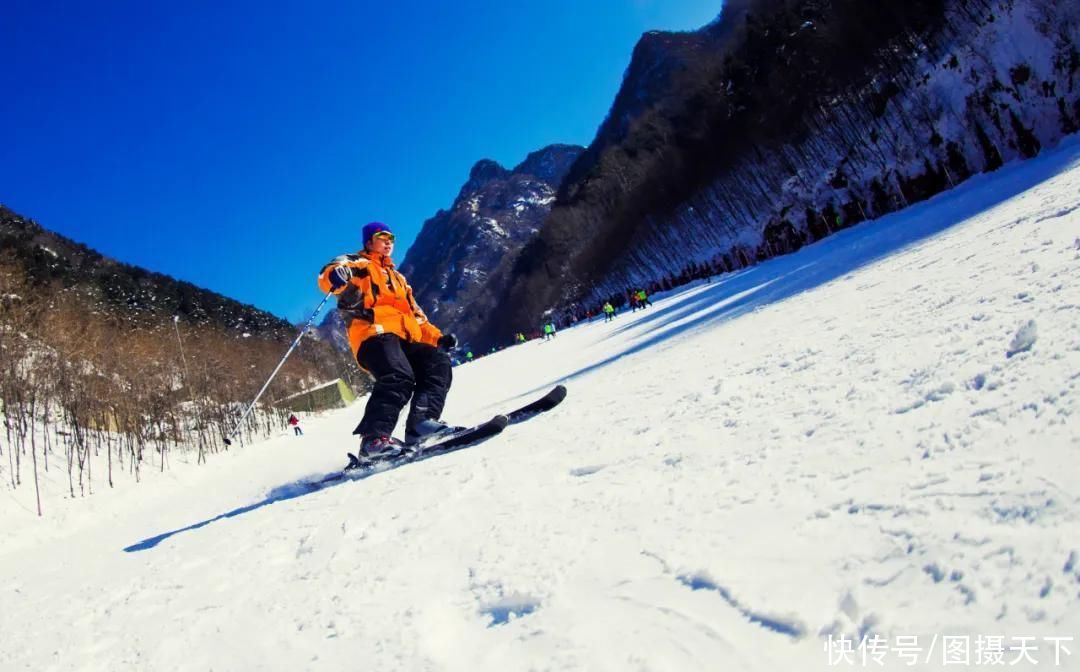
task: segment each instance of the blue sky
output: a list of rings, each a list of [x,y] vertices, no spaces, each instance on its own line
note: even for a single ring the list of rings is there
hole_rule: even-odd
[[[66,2],[9,0],[0,27],[0,86],[6,103],[0,109],[0,203],[111,257],[183,279],[295,321],[303,321],[322,298],[313,280],[319,267],[335,255],[359,248],[359,229],[369,220],[387,221],[401,236],[396,258],[401,261],[425,219],[450,205],[476,160],[489,157],[511,168],[530,152],[555,142],[589,144],[610,106],[638,37],[647,30],[691,30],[710,22],[721,10],[720,0],[548,0],[532,3],[463,0],[456,2]]]

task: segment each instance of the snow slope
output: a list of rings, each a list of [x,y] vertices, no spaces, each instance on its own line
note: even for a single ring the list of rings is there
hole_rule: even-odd
[[[794,254],[659,298],[652,309],[567,330],[550,342],[531,342],[457,368],[446,417],[477,421],[564,380],[571,394],[564,406],[476,448],[306,494],[294,482],[340,466],[362,406],[305,421],[305,437],[283,436],[212,458],[210,467],[177,467],[150,480],[74,502],[62,499],[60,485],[46,483],[45,521],[31,516],[32,487],[0,495],[0,670],[830,670],[829,638],[878,636],[890,646],[882,660],[838,667],[938,669],[944,666],[944,635],[969,637],[974,668],[977,637],[1003,636],[1008,669],[1080,669],[1080,641],[1065,655],[1046,637],[1080,637],[1080,434],[1075,427],[1080,366],[1080,142],[1076,138],[1028,163],[1010,165],[909,210],[850,229]],[[919,666],[904,668],[899,638],[919,636]],[[1021,658],[1017,637],[1034,637],[1036,668]]]

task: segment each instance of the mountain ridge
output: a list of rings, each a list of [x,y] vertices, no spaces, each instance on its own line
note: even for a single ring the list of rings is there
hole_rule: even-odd
[[[474,325],[482,318],[471,309],[487,277],[502,264],[509,263],[538,230],[550,207],[561,179],[583,148],[565,144],[553,144],[530,153],[511,170],[490,159],[481,159],[474,164],[466,181],[448,210],[440,210],[426,221],[400,266],[413,288],[417,300],[432,321],[445,331],[460,332],[467,340],[475,334]]]
[[[646,286],[704,265],[712,273],[731,271],[798,248],[851,225],[901,209],[1015,158],[1029,158],[1080,127],[1080,8],[1039,0],[917,0],[911,3],[869,6],[856,0],[756,0],[730,6],[696,38],[647,35],[601,130],[567,175],[543,227],[514,260],[490,276],[475,311],[488,317],[475,331],[484,345],[508,344],[514,332],[537,322],[546,312],[620,299],[628,286]],[[659,59],[653,52],[667,40],[680,56],[693,43],[696,62],[678,68],[679,58]],[[642,81],[658,82],[642,107],[636,95]],[[666,77],[645,77],[657,63],[667,62]]]

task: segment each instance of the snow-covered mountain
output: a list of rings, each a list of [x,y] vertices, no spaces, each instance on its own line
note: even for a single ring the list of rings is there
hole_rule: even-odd
[[[762,0],[744,3],[695,35],[646,35],[601,133],[567,175],[544,227],[506,275],[491,275],[487,295],[500,297],[480,310],[490,318],[480,330],[494,342],[505,342],[509,334],[536,321],[544,311],[574,302],[593,304],[630,286],[646,285],[697,263],[732,271],[795,249],[859,222],[904,208],[1016,158],[1031,157],[1080,127],[1080,5],[1042,0],[923,0],[901,4],[802,0]]]
[[[479,317],[470,311],[475,296],[483,288],[485,281],[500,265],[512,262],[518,252],[538,231],[549,211],[562,177],[584,148],[568,145],[552,145],[530,154],[518,165],[509,171],[494,161],[486,159],[476,162],[449,211],[441,210],[426,222],[401,266],[429,317],[445,331],[461,332],[466,337],[474,333]]]
[[[474,448],[317,490],[304,483],[341,465],[362,405],[303,420],[304,437],[290,434],[209,457],[208,468],[174,457],[166,470],[143,469],[141,484],[119,471],[112,489],[95,470],[91,497],[70,499],[62,454],[39,471],[45,517],[35,517],[33,488],[11,488],[7,457],[0,461],[0,634],[0,670],[656,670],[703,671],[873,669],[951,670],[994,665],[1017,670],[1080,670],[1080,433],[1080,137],[1025,163],[1015,162],[905,210],[853,226],[788,255],[662,296],[647,310],[579,326],[457,367],[445,417],[461,422],[483,419],[561,381],[571,390],[564,405]]]

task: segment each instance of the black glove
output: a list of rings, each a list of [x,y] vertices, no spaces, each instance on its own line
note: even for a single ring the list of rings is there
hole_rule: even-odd
[[[327,276],[330,283],[332,290],[337,290],[349,283],[349,281],[352,277],[352,271],[350,267],[341,265],[333,269],[333,271]]]
[[[438,341],[438,347],[445,351],[449,351],[457,347],[458,343],[457,337],[451,333],[443,334]]]

